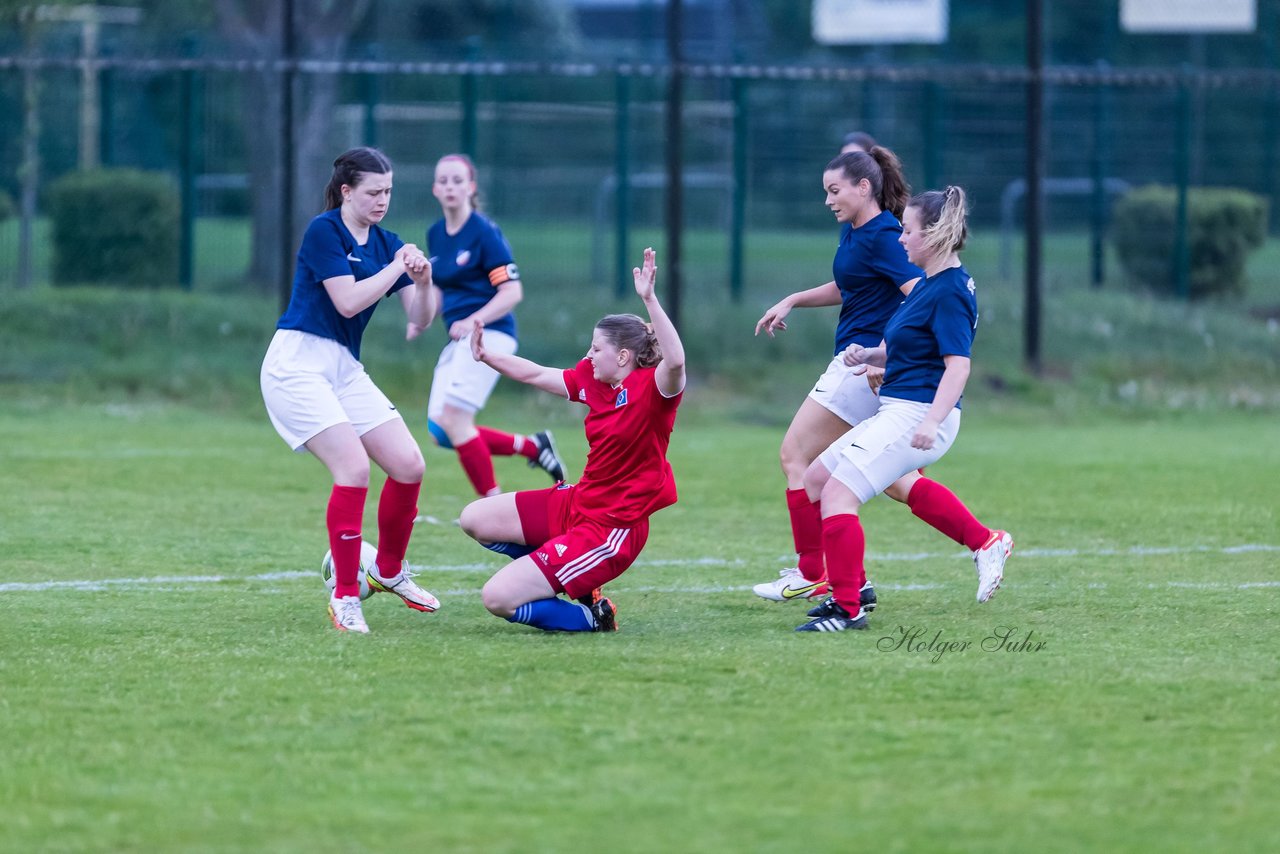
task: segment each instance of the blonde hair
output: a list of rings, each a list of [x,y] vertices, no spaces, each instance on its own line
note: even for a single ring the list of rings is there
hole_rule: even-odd
[[[919,210],[919,225],[922,232],[924,247],[935,256],[945,255],[963,248],[967,239],[967,198],[963,189],[951,184],[942,191],[928,191],[912,196],[905,207]]]

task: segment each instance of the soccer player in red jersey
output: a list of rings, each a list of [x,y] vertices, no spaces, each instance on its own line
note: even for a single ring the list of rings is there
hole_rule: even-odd
[[[632,565],[647,540],[650,515],[677,501],[675,481],[666,453],[686,381],[684,348],[677,331],[655,296],[656,255],[651,248],[645,250],[643,266],[633,269],[635,287],[649,314],[649,324],[636,315],[608,315],[596,324],[587,356],[571,369],[549,368],[510,354],[486,350],[479,322],[471,336],[472,355],[503,375],[586,406],[587,462],[579,483],[481,498],[465,507],[459,520],[463,530],[489,549],[516,558],[488,580],[481,593],[485,607],[494,615],[549,631],[616,631],[616,607],[598,591]]]

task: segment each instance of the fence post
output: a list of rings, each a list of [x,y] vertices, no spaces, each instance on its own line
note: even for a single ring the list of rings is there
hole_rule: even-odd
[[[1107,168],[1106,132],[1108,125],[1108,84],[1100,79],[1096,90],[1093,128],[1092,173],[1093,180],[1091,214],[1091,283],[1094,288],[1101,288],[1105,278],[1105,258],[1104,241],[1107,218],[1107,193],[1105,185]],[[1099,60],[1097,66],[1101,76],[1105,76],[1111,66],[1104,60]]]
[[[198,168],[199,114],[199,89],[197,72],[189,67],[179,71],[180,103],[180,153],[179,158],[180,216],[179,265],[179,282],[184,290],[190,290],[193,285],[196,203],[195,175]],[[183,44],[184,52],[190,59],[196,52],[194,41],[188,37]]]
[[[615,296],[620,300],[626,298],[629,272],[630,253],[629,242],[630,194],[630,167],[629,162],[631,83],[629,73],[620,69],[616,72],[615,85],[615,173],[616,177],[615,196]]]
[[[1189,273],[1188,200],[1192,122],[1191,68],[1184,64],[1179,81],[1177,93],[1177,116],[1175,161],[1177,190],[1174,251],[1172,260],[1176,295],[1185,300],[1190,298]]]
[[[940,85],[932,80],[925,84],[924,101],[924,187],[935,188],[940,185],[941,167],[940,161],[944,147],[941,137],[941,105],[942,95]]]
[[[462,109],[460,149],[463,153],[475,161],[478,135],[477,105],[478,101],[478,76],[471,70],[460,76]],[[480,52],[479,40],[475,37],[467,39],[466,62],[473,63],[478,61]]]
[[[731,210],[730,251],[730,294],[733,302],[740,302],[742,298],[745,213],[748,173],[747,164],[748,124],[748,81],[741,77],[734,77],[731,82],[733,106],[733,176]]]
[[[1027,0],[1026,35],[1027,65],[1028,72],[1026,117],[1027,129],[1025,226],[1026,234],[1024,328],[1024,361],[1029,371],[1037,376],[1041,370],[1040,323],[1041,317],[1041,262],[1045,160],[1043,119],[1044,87],[1043,69],[1044,65],[1044,0]]]
[[[378,125],[376,119],[376,109],[380,99],[380,78],[378,74],[371,72],[361,75],[361,89],[364,109],[363,118],[363,144],[372,147],[378,147]],[[372,61],[378,59],[377,45],[370,45],[367,49],[367,56]]]
[[[102,67],[99,71],[99,147],[101,166],[108,167],[113,165],[115,158],[113,125],[114,121],[114,81],[115,71],[109,67]]]

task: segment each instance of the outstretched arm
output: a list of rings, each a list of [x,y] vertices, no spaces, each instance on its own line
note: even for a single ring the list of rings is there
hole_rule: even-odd
[[[672,397],[684,390],[686,380],[685,354],[682,342],[676,329],[655,295],[656,269],[655,251],[651,248],[645,248],[643,267],[632,268],[637,293],[645,304],[653,330],[661,351],[662,358],[655,370],[655,381],[661,393],[666,397]]]
[[[785,319],[794,307],[818,307],[842,304],[842,297],[837,285],[834,281],[803,291],[792,293],[771,307],[758,321],[755,328],[755,336],[763,330],[772,338],[776,331],[785,331],[787,327]]]
[[[515,355],[486,351],[483,340],[483,324],[475,320],[470,339],[472,354],[475,359],[488,365],[498,371],[502,375],[566,399],[568,393],[562,369],[547,367]]]

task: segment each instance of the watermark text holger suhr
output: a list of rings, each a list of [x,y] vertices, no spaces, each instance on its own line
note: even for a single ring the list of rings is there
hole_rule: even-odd
[[[924,627],[899,625],[893,633],[880,638],[877,642],[877,649],[883,652],[903,652],[928,655],[933,663],[937,663],[946,655],[953,653],[964,653],[974,649],[990,653],[1029,653],[1040,652],[1046,648],[1048,642],[1037,638],[1034,629],[1029,629],[1024,632],[1017,627],[999,626],[976,643],[970,640],[947,639],[942,630],[931,631]]]

